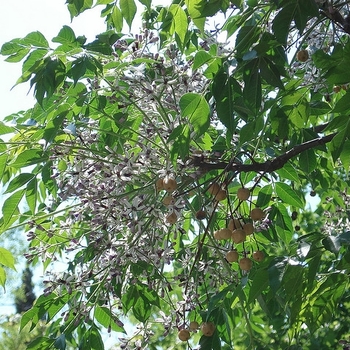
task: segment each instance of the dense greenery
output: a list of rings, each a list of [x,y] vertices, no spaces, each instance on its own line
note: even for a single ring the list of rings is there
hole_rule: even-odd
[[[350,342],[349,323],[350,226],[349,221],[350,109],[349,32],[348,1],[298,0],[187,0],[154,6],[150,0],[67,0],[67,6],[72,18],[98,5],[108,28],[91,43],[65,25],[50,43],[39,31],[3,44],[1,52],[9,62],[23,62],[22,74],[16,84],[29,82],[37,101],[32,109],[9,115],[0,126],[0,174],[6,198],[2,205],[1,233],[15,228],[25,230],[30,244],[26,257],[30,264],[42,263],[47,273],[44,292],[21,318],[21,327],[39,325],[44,317],[47,321],[46,333],[29,344],[27,349],[104,349],[101,332],[119,332],[118,349],[203,349],[342,349]],[[0,248],[0,283],[5,286],[5,267],[14,268],[14,260],[9,250]],[[124,34],[135,18],[142,18],[142,33]],[[123,334],[125,318],[135,323],[135,334]],[[66,263],[66,271],[55,273],[58,260]]]

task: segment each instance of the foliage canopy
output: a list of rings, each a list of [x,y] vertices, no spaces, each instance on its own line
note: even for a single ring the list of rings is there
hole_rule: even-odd
[[[23,62],[22,74],[16,84],[29,82],[38,103],[31,109],[10,115],[0,125],[0,176],[7,196],[2,205],[1,232],[16,228],[24,229],[30,242],[27,258],[31,264],[42,263],[47,274],[46,287],[31,309],[23,314],[20,325],[35,327],[44,316],[50,324],[46,334],[28,345],[28,349],[64,349],[68,345],[81,349],[104,349],[100,331],[125,332],[122,320],[125,315],[139,322],[135,335],[120,338],[119,348],[130,349],[182,348],[219,349],[309,349],[334,348],[348,342],[349,306],[350,228],[349,221],[350,109],[349,32],[348,1],[298,0],[184,0],[156,6],[149,0],[96,0],[66,0],[72,19],[93,7],[100,6],[107,28],[91,43],[65,25],[50,43],[41,32],[35,32],[3,44],[1,52],[9,62]],[[132,27],[138,8],[142,8],[142,31],[138,35],[124,34],[125,25]],[[14,261],[10,251],[0,248],[1,266],[14,268]],[[61,259],[68,261],[66,272],[55,273],[54,264]],[[185,342],[177,340],[177,331],[188,328],[191,332],[182,332]],[[0,266],[0,284],[5,285],[5,270]],[[218,15],[222,19],[217,26],[210,25]]]

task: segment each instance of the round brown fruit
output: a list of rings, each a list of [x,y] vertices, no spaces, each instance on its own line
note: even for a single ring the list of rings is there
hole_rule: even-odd
[[[177,188],[177,184],[176,180],[172,178],[166,177],[163,181],[163,185],[165,190],[168,192],[172,192],[176,190]]]
[[[237,192],[237,196],[240,201],[244,201],[248,199],[250,196],[250,190],[246,188],[239,188]]]
[[[156,188],[158,191],[163,190],[164,190],[164,185],[163,180],[164,179],[160,178],[156,181]]]
[[[246,235],[250,235],[253,234],[254,230],[254,225],[251,223],[245,223],[242,228]]]
[[[221,230],[218,230],[214,232],[214,238],[218,240],[222,240],[223,239],[221,235],[221,231],[220,233]]]
[[[192,331],[197,331],[199,328],[199,323],[195,321],[191,321],[189,325],[189,330]]]
[[[223,240],[224,239],[230,239],[232,234],[232,231],[231,230],[227,228],[222,228],[224,229],[220,229],[220,234]]]
[[[339,85],[333,87],[333,92],[335,93],[339,93],[341,90],[341,86],[337,86]]]
[[[306,62],[309,58],[309,54],[307,50],[300,50],[297,54],[297,60],[301,62]]]
[[[169,205],[174,203],[174,197],[172,196],[166,196],[162,199],[164,200],[162,201],[165,206],[169,206]]]
[[[178,219],[177,215],[174,212],[172,213],[168,215],[167,214],[166,221],[167,222],[171,224],[172,224],[176,223]]]
[[[232,231],[227,228],[222,228],[224,229],[220,229],[214,232],[214,238],[218,240],[223,240],[231,238],[232,232]]]
[[[220,189],[215,196],[215,198],[217,201],[221,201],[227,198],[227,194],[226,190]]]
[[[262,251],[255,251],[253,254],[253,259],[258,262],[259,262],[263,261],[265,257],[265,253]]]
[[[253,263],[251,259],[247,257],[245,257],[239,260],[239,265],[241,269],[247,271],[251,270]]]
[[[256,208],[252,209],[250,213],[250,217],[251,217],[253,221],[258,221],[264,218],[265,216],[265,214],[263,210],[259,208]]]
[[[213,335],[215,331],[215,325],[211,322],[204,322],[201,326],[201,330],[204,336],[205,336],[209,337]]]
[[[182,341],[184,342],[189,340],[190,338],[190,333],[189,331],[185,329],[181,329],[178,333],[178,338]]]
[[[238,252],[236,251],[230,251],[226,253],[226,257],[225,255],[227,261],[231,263],[233,262],[237,262],[239,257]]]
[[[228,228],[232,231],[234,231],[236,229],[241,229],[242,227],[242,226],[239,220],[237,219],[230,219],[228,224]]]
[[[213,183],[209,186],[208,191],[210,194],[215,196],[220,190],[221,189],[219,185],[220,184],[213,182],[215,183]]]
[[[246,240],[246,236],[245,232],[241,229],[237,229],[233,231],[231,236],[234,243],[237,244],[244,242]]]
[[[206,212],[204,210],[201,210],[197,211],[195,215],[197,220],[204,220],[206,217]]]

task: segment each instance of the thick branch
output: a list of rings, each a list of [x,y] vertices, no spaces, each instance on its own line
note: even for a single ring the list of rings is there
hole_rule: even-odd
[[[219,169],[224,169],[228,171],[243,172],[259,172],[270,173],[277,170],[281,168],[292,158],[307,150],[318,146],[323,145],[331,141],[337,133],[334,133],[329,135],[311,140],[296,146],[289,150],[285,153],[271,160],[269,160],[263,163],[258,162],[254,162],[250,164],[235,163],[219,162],[215,163],[207,162],[203,160],[194,160],[194,165],[206,170]]]

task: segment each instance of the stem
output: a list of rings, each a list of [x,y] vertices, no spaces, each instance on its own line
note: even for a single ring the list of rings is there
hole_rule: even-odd
[[[331,141],[338,133],[334,133],[326,136],[314,139],[301,144],[296,146],[289,150],[285,153],[271,160],[268,160],[262,163],[260,162],[254,162],[250,164],[235,163],[231,164],[226,162],[209,163],[205,161],[195,160],[193,164],[198,167],[208,171],[215,169],[224,169],[228,171],[243,172],[259,172],[270,173],[282,168],[290,159],[309,149],[325,144]]]
[[[250,338],[251,346],[252,350],[254,347],[254,338],[253,333],[248,316],[242,299],[239,295],[239,301],[242,309],[243,315],[245,319],[247,326],[248,333]]]

